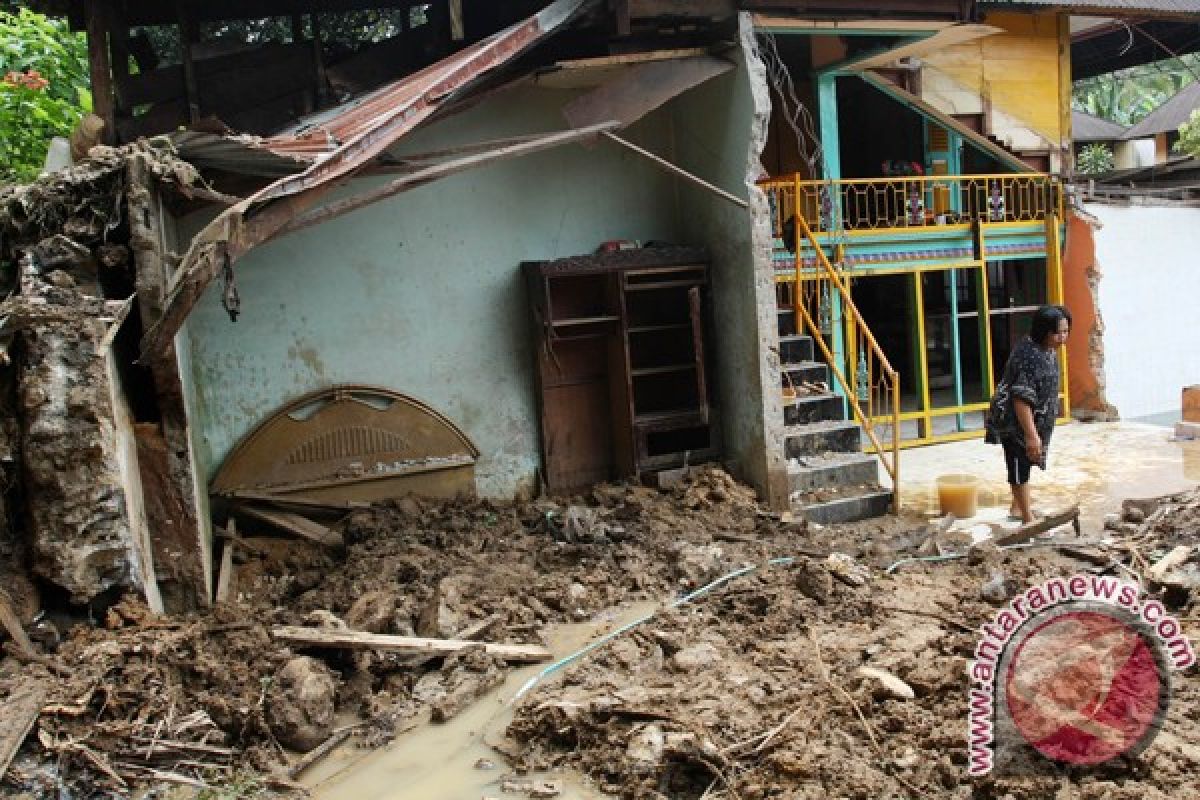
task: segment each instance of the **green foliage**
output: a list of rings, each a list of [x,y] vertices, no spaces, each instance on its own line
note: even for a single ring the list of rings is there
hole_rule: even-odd
[[[1192,112],[1190,119],[1179,128],[1180,138],[1174,147],[1178,151],[1196,157],[1200,157],[1200,108]]]
[[[1200,69],[1200,55],[1190,54],[1177,59],[1171,59],[1076,81],[1073,87],[1072,104],[1074,109],[1127,126],[1135,124],[1195,79]]]
[[[1078,173],[1086,175],[1093,175],[1111,171],[1114,166],[1113,154],[1107,146],[1101,143],[1091,143],[1082,148],[1078,156],[1076,167]]]
[[[24,9],[14,12],[0,11],[0,183],[23,182],[35,178],[44,164],[47,147],[53,136],[68,136],[83,114],[91,109],[86,40],[83,34],[70,34],[66,21],[52,19]]]

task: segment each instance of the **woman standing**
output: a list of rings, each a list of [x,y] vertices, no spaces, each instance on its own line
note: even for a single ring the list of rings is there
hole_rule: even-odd
[[[987,423],[987,441],[1002,444],[1012,497],[1009,517],[1028,523],[1034,521],[1028,484],[1033,464],[1046,469],[1047,450],[1059,409],[1060,370],[1057,351],[1065,343],[1071,327],[1071,314],[1063,306],[1047,305],[1039,308],[1033,318],[1030,335],[1022,339],[1012,351],[990,405]]]

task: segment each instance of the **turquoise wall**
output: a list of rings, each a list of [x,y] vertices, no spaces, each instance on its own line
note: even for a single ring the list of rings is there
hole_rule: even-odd
[[[232,324],[219,303],[219,286],[210,287],[193,313],[186,330],[195,389],[191,405],[198,460],[209,479],[233,445],[255,425],[292,397],[336,383],[378,384],[422,400],[457,424],[481,451],[476,478],[481,495],[506,496],[533,486],[538,465],[538,427],[528,305],[518,263],[590,252],[603,240],[619,238],[674,240],[678,232],[674,179],[643,159],[606,141],[588,147],[573,145],[463,173],[272,242],[250,253],[235,266],[243,316]],[[418,152],[495,138],[563,129],[560,107],[576,93],[529,87],[508,90],[405,139],[402,151]],[[625,132],[630,139],[670,158],[670,113],[657,112]],[[381,179],[361,179],[347,189],[351,192]],[[191,218],[182,224],[195,230],[205,221]]]

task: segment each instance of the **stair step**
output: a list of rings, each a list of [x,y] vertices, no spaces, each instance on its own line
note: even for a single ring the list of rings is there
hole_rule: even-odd
[[[777,308],[777,323],[778,333],[780,337],[795,335],[797,332],[797,323],[795,309],[791,308]]]
[[[813,361],[815,357],[814,344],[812,336],[791,334],[793,335],[780,335],[779,340],[779,353],[781,362],[790,363]]]
[[[792,503],[794,510],[812,522],[824,525],[851,522],[885,515],[889,512],[893,497],[891,491],[875,487],[855,487],[842,491],[828,489],[794,495]]]
[[[815,422],[845,419],[845,410],[842,398],[832,393],[823,393],[806,396],[798,396],[795,400],[785,401],[784,410],[784,419],[785,425],[801,425]]]
[[[806,456],[789,461],[788,474],[790,491],[803,493],[828,488],[878,485],[878,462],[875,456],[863,453],[831,453],[822,455]]]
[[[829,368],[824,362],[804,360],[804,361],[781,363],[781,370],[787,373],[793,385],[808,382],[819,382],[829,385]]]
[[[789,427],[785,428],[784,443],[785,457],[789,459],[823,454],[831,452],[838,453],[861,452],[862,430],[857,423],[849,421],[824,421]]]

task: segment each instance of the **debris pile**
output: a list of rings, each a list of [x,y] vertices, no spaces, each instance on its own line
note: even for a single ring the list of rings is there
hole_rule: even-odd
[[[437,502],[409,498],[352,511],[335,527],[347,546],[339,551],[308,540],[275,538],[271,524],[240,529],[228,602],[210,613],[163,618],[132,598],[111,607],[98,626],[46,617],[29,630],[36,639],[32,653],[4,643],[11,658],[0,659],[0,694],[6,711],[14,697],[36,690],[34,733],[4,779],[6,787],[27,789],[45,778],[45,756],[55,755],[57,781],[66,787],[103,787],[112,792],[159,781],[210,785],[248,769],[285,788],[296,774],[283,749],[320,754],[350,735],[362,746],[380,745],[402,730],[451,718],[501,681],[513,664],[542,653],[541,632],[550,624],[578,622],[628,600],[673,597],[737,566],[804,545],[804,524],[786,523],[755,505],[751,492],[710,466],[669,492],[628,485],[599,486],[587,497],[513,505],[483,501]],[[351,728],[337,728],[335,720],[346,713],[363,720]]]

